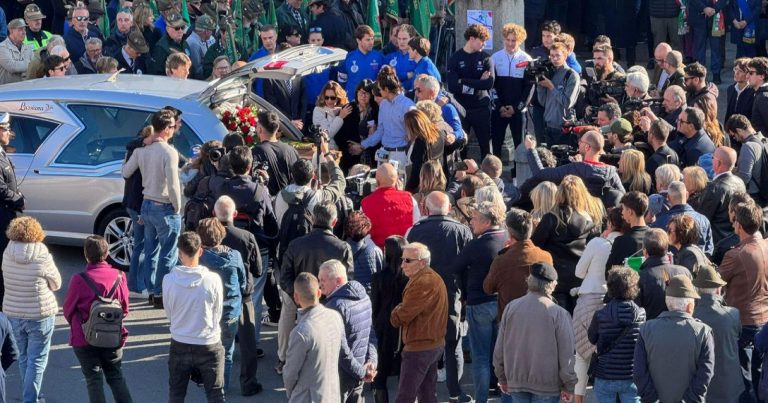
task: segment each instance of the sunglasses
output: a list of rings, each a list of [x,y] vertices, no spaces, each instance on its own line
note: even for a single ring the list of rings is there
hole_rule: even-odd
[[[311,33],[320,33],[322,32],[322,28],[320,27],[311,27],[308,32]]]
[[[183,26],[180,26],[182,27],[172,27],[173,30],[180,31],[185,29],[187,27]]]
[[[77,17],[73,17],[76,21],[80,21],[80,22],[84,21],[88,21],[89,20],[89,16],[75,16]]]
[[[423,259],[413,258],[404,258],[402,259],[404,263],[411,263],[415,262],[420,261]]]
[[[335,96],[324,96],[324,99],[327,100],[337,100],[337,97]]]

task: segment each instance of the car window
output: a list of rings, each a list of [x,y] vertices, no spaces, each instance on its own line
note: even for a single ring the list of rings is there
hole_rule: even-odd
[[[93,166],[124,159],[127,143],[137,135],[142,128],[149,124],[152,112],[123,108],[86,105],[69,105],[70,110],[84,123],[84,129],[64,149],[55,162],[62,164],[88,165]],[[182,155],[188,156],[192,155],[192,146],[200,143],[198,137],[187,125],[183,124],[181,134],[172,140],[173,144]]]
[[[183,122],[183,114],[182,117],[182,130],[172,137],[170,142],[177,150],[180,154],[186,157],[190,157],[194,154],[193,147],[202,145],[202,142],[199,138],[187,124]]]
[[[56,159],[56,163],[96,166],[106,163],[124,159],[127,143],[136,136],[146,120],[150,112],[123,108],[88,105],[70,105],[69,108],[83,124],[84,128],[73,140],[69,142]]]
[[[37,149],[54,130],[58,125],[57,123],[28,117],[12,116],[11,121],[11,130],[15,134],[7,148],[7,152],[11,153],[30,154],[34,154]]]

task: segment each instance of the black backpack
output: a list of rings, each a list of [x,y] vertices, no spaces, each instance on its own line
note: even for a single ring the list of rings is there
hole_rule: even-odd
[[[213,208],[216,200],[214,193],[210,188],[210,181],[211,177],[208,176],[200,180],[197,190],[194,196],[189,199],[185,205],[184,209],[183,220],[185,230],[190,231],[196,231],[200,220],[213,216]]]
[[[92,303],[89,312],[89,317],[87,321],[82,322],[82,329],[87,343],[91,346],[105,348],[116,348],[120,346],[122,339],[123,310],[121,304],[114,296],[122,278],[122,274],[120,273],[106,296],[102,296],[95,283],[84,273],[78,274],[83,278],[88,287],[95,293],[96,298]]]
[[[310,201],[314,197],[315,192],[311,190],[301,193],[296,193],[291,201],[285,200],[291,194],[285,190],[282,190],[279,196],[288,204],[288,208],[282,217],[278,234],[278,254],[280,261],[290,242],[309,233],[312,227],[311,220],[312,215],[308,207]]]

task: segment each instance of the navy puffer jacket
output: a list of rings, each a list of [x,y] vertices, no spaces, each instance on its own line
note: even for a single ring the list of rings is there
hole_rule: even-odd
[[[362,380],[366,373],[364,365],[367,362],[377,363],[377,355],[376,350],[377,340],[373,327],[371,302],[363,285],[356,281],[349,281],[348,283],[340,287],[328,297],[325,303],[326,307],[335,310],[341,314],[345,327],[346,343],[342,343],[342,350],[340,354],[340,366],[345,376],[358,380]]]
[[[639,326],[645,322],[646,315],[644,310],[632,301],[613,299],[600,310],[596,312],[588,330],[588,340],[597,347],[598,357],[598,362],[594,373],[596,378],[608,380],[633,380],[633,362],[635,345],[639,335]],[[629,328],[616,345],[610,348],[613,343],[622,333],[625,328]]]

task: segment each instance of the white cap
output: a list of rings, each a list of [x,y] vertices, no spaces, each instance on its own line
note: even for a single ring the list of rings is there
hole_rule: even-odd
[[[10,115],[6,112],[2,112],[4,113],[0,113],[0,126],[6,127],[10,126]]]

